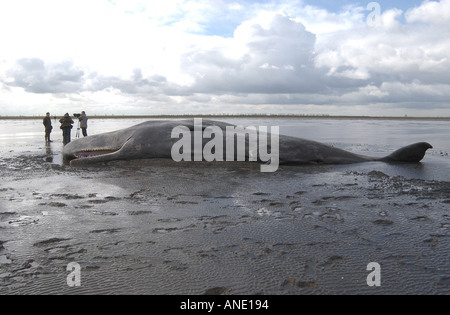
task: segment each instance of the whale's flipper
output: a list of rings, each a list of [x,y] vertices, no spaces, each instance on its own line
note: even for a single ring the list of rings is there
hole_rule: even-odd
[[[399,149],[388,156],[379,160],[389,162],[408,162],[413,163],[420,162],[424,158],[425,154],[428,149],[433,148],[429,143],[423,142],[418,143],[414,144]]]

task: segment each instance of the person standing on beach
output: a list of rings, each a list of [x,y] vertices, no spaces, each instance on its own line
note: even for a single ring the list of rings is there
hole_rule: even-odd
[[[43,120],[43,123],[45,127],[45,141],[49,143],[53,141],[50,140],[50,135],[53,129],[51,121],[50,114],[48,111],[46,114],[46,116]]]
[[[82,128],[82,133],[84,137],[87,137],[87,123],[88,117],[86,115],[85,111],[82,111],[80,117],[79,116],[80,126],[81,130]]]
[[[61,125],[60,127],[63,131],[63,144],[65,145],[71,142],[71,129],[74,127],[72,126],[74,122],[67,112],[60,120]]]

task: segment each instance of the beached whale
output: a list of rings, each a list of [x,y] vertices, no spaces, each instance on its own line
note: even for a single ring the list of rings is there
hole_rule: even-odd
[[[266,128],[245,127],[232,125],[224,122],[198,119],[190,120],[157,120],[145,122],[129,128],[83,138],[75,140],[65,146],[63,153],[65,159],[73,166],[118,160],[163,158],[188,161],[257,161],[273,166],[265,171],[273,171],[277,169],[279,164],[342,164],[372,161],[395,162],[420,162],[428,149],[433,148],[429,143],[421,142],[404,147],[385,157],[370,157],[356,154],[314,141],[288,136],[280,135],[272,129],[270,133]]]

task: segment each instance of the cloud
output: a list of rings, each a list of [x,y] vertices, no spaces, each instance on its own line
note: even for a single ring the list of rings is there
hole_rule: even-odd
[[[448,75],[450,68],[450,60],[448,56],[450,49],[450,33],[448,27],[442,27],[444,19],[448,25],[450,21],[448,14],[441,14],[437,12],[447,8],[449,1],[442,1],[438,3],[425,2],[422,6],[410,10],[405,14],[407,23],[401,23],[402,12],[395,9],[385,11],[381,17],[381,24],[375,27],[365,26],[356,30],[347,30],[327,39],[327,43],[322,45],[317,52],[315,63],[318,68],[327,69],[329,78],[348,78],[360,80],[360,86],[357,90],[341,94],[341,99],[351,102],[357,101],[368,103],[375,101],[389,103],[393,106],[403,106],[408,102],[422,102],[424,108],[441,107],[450,94],[450,79]],[[340,95],[338,90],[335,95]]]
[[[182,56],[182,71],[193,76],[196,83],[191,87],[192,91],[200,93],[264,93],[268,94],[277,93],[297,93],[315,91],[319,91],[320,72],[314,69],[313,58],[315,42],[315,35],[307,31],[302,24],[282,14],[276,13],[272,14],[265,14],[243,23],[235,30],[233,39],[227,41],[226,47],[212,47],[208,50],[193,48]],[[241,50],[241,55],[237,57],[226,54],[226,51]]]
[[[445,72],[449,64],[448,55],[450,44],[448,37],[449,32],[448,28],[441,28],[444,24],[448,25],[450,21],[450,15],[445,13],[435,17],[435,10],[425,10],[429,6],[443,10],[450,5],[450,0],[438,2],[425,2],[421,6],[411,9],[404,14],[399,9],[387,10],[381,15],[381,24],[375,27],[370,27],[366,25],[362,28],[352,29],[330,38],[318,59],[319,63],[329,66],[333,71],[338,66],[346,65],[355,68],[364,68],[373,73],[391,73],[393,78],[399,78],[401,75],[403,79],[415,80],[413,73],[425,75],[429,72],[436,74]],[[406,23],[402,24],[399,19],[406,15]],[[333,55],[327,55],[327,48]],[[418,25],[417,21],[424,22]],[[438,80],[443,78],[438,76]]]
[[[58,63],[46,63],[42,60],[38,58],[25,58],[16,61],[15,65],[6,71],[6,75],[3,79],[3,85],[6,87],[16,87],[23,88],[26,92],[38,94],[78,94],[84,92],[99,92],[110,89],[117,90],[124,94],[135,95],[146,97],[163,94],[168,95],[185,95],[190,93],[177,84],[172,82],[168,82],[167,78],[161,75],[154,74],[148,77],[144,77],[141,69],[137,68],[133,69],[132,74],[127,78],[123,78],[119,76],[107,76],[94,72],[86,74],[84,70],[75,66],[72,61],[66,61]]]
[[[0,52],[0,86],[9,100],[21,88],[25,93],[54,95],[72,100],[80,98],[86,103],[93,102],[94,106],[105,106],[106,100],[117,108],[153,111],[157,108],[172,112],[210,111],[219,112],[271,110],[275,112],[332,109],[359,106],[371,112],[381,103],[383,110],[401,108],[445,111],[450,94],[450,15],[450,0],[428,1],[407,10],[391,9],[382,11],[380,24],[368,26],[366,6],[352,5],[333,12],[295,0],[254,2],[170,0],[160,3],[135,0],[100,0],[92,7],[84,1],[63,5],[59,1],[45,0],[46,8],[34,1],[19,0],[19,4],[7,8],[1,2],[0,9],[0,32],[5,43]]]
[[[405,15],[407,22],[411,23],[418,22],[433,24],[437,24],[443,27],[449,28],[450,26],[448,22],[450,19],[450,0],[443,0],[439,1],[425,1],[421,6],[408,10]]]
[[[99,91],[109,88],[114,88],[125,94],[155,95],[164,94],[175,96],[190,95],[197,93],[210,93],[214,94],[231,93],[297,93],[321,90],[318,80],[312,80],[317,74],[313,62],[313,55],[315,43],[315,35],[305,30],[304,26],[285,15],[278,14],[265,14],[258,18],[244,22],[235,31],[235,37],[230,40],[221,40],[214,42],[212,46],[204,48],[194,44],[181,56],[181,74],[192,78],[193,84],[185,86],[169,81],[166,76],[156,73],[151,73],[144,77],[142,69],[134,68],[132,76],[114,75],[105,75],[96,71],[87,74],[71,62],[48,64],[37,58],[19,60],[7,73],[7,85],[25,88],[27,92],[40,93],[76,93],[84,91]],[[227,53],[236,50],[242,51],[237,57]]]
[[[82,88],[83,82],[84,71],[76,67],[71,61],[67,61],[56,64],[45,65],[43,60],[36,58],[28,58],[17,60],[15,66],[7,71],[7,81],[3,84],[14,87],[22,87],[25,91],[33,93],[71,93],[78,92]]]

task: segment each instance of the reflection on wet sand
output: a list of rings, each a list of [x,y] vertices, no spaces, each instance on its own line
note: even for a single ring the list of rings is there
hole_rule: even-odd
[[[46,147],[45,145],[46,150],[46,154],[45,161],[49,163],[53,163],[53,155],[52,144],[48,142],[46,142]]]

